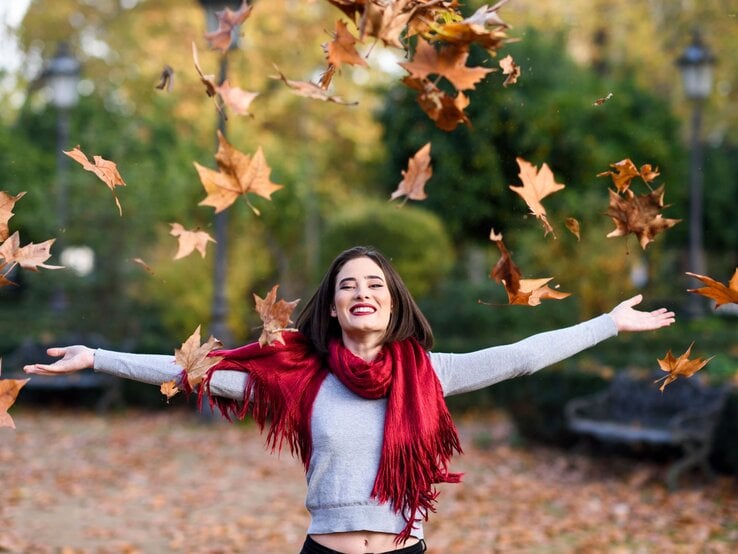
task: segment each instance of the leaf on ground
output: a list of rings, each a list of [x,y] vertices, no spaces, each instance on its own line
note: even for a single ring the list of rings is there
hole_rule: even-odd
[[[510,186],[510,189],[520,195],[526,203],[532,212],[542,223],[545,231],[544,236],[550,232],[555,236],[553,229],[548,221],[546,211],[540,201],[547,196],[565,188],[564,184],[557,183],[552,172],[546,163],[542,164],[540,171],[534,165],[519,157],[516,160],[520,169],[519,176],[524,186]]]
[[[714,356],[706,359],[701,358],[689,359],[694,342],[688,348],[682,355],[677,358],[673,356],[670,349],[665,357],[657,360],[660,368],[669,374],[654,382],[664,381],[658,390],[663,392],[666,386],[680,377],[690,377],[705,366]]]
[[[263,323],[263,329],[258,341],[261,346],[270,345],[276,342],[284,343],[281,332],[297,330],[287,326],[293,321],[289,318],[300,300],[286,301],[282,299],[278,301],[276,301],[278,285],[274,285],[268,294],[262,299],[258,295],[254,294],[256,310]]]
[[[648,244],[653,241],[656,235],[680,222],[680,219],[673,219],[663,218],[659,211],[667,207],[663,204],[664,191],[664,185],[646,195],[636,195],[628,188],[622,196],[609,188],[610,203],[606,214],[611,218],[617,227],[606,236],[608,237],[627,236],[630,232],[636,235],[642,248],[645,249]]]
[[[19,231],[16,231],[0,245],[0,256],[9,264],[16,263],[25,269],[37,272],[39,268],[52,269],[60,269],[64,267],[45,264],[44,262],[51,256],[50,249],[53,243],[57,239],[51,239],[38,244],[30,243],[22,247],[20,245]]]
[[[335,70],[340,69],[342,64],[356,65],[366,67],[369,65],[366,61],[357,51],[355,45],[357,40],[348,29],[347,25],[341,20],[337,20],[334,36],[333,40],[325,45],[325,50],[329,64],[333,66]]]
[[[520,66],[516,64],[511,55],[507,55],[498,62],[502,70],[503,75],[507,75],[507,77],[503,83],[503,88],[516,83],[521,74]]]
[[[174,77],[174,69],[167,64],[165,64],[160,75],[160,79],[155,88],[159,90],[165,90],[170,93],[173,87]]]
[[[738,266],[727,286],[718,281],[707,276],[688,272],[686,274],[700,280],[707,286],[695,289],[686,289],[690,292],[702,295],[712,299],[716,302],[716,309],[725,304],[733,303],[738,304]]]
[[[280,79],[285,83],[294,94],[313,99],[345,105],[358,105],[357,101],[350,102],[345,100],[341,97],[329,94],[326,90],[319,85],[311,82],[298,81],[287,79],[283,73],[275,66],[276,71],[280,74],[277,76],[272,76],[273,79]]]
[[[398,187],[391,195],[391,200],[404,195],[405,199],[420,200],[426,199],[427,195],[424,190],[425,185],[432,175],[431,159],[430,155],[431,145],[429,141],[415,153],[408,161],[408,169],[402,171],[403,178]]]
[[[232,40],[232,35],[234,28],[240,25],[250,16],[253,6],[248,4],[246,0],[244,0],[237,11],[233,11],[228,7],[215,13],[218,21],[218,27],[215,31],[206,33],[205,38],[209,43],[211,48],[219,50],[224,53],[230,48]]]
[[[223,346],[219,340],[211,336],[205,343],[201,344],[200,327],[199,325],[191,336],[183,343],[181,347],[175,350],[175,362],[184,369],[187,374],[188,381],[190,386],[194,387],[200,383],[208,370],[222,360],[223,356],[207,356],[210,352]]]
[[[80,149],[79,145],[70,151],[62,151],[67,155],[82,165],[83,168],[94,173],[101,180],[106,184],[111,191],[115,200],[116,205],[119,209],[119,213],[122,217],[122,208],[114,190],[116,186],[125,186],[126,184],[118,171],[116,163],[105,159],[97,155],[93,156],[93,163],[90,162],[85,154]]]
[[[222,133],[218,131],[219,146],[215,156],[220,171],[215,171],[200,165],[196,161],[194,164],[207,195],[199,204],[214,207],[217,214],[229,207],[240,196],[244,196],[248,193],[252,193],[267,199],[271,199],[271,194],[283,187],[270,181],[271,168],[267,164],[261,147],[258,148],[253,158],[237,150],[227,141]],[[259,211],[249,203],[252,210],[259,216]]]
[[[21,192],[14,196],[4,191],[0,191],[0,242],[5,240],[10,236],[8,223],[10,219],[14,215],[13,210],[15,203],[23,197],[27,192]]]
[[[7,427],[15,429],[15,424],[12,418],[8,413],[9,408],[13,405],[21,388],[27,383],[29,379],[0,379],[0,427]],[[1,371],[1,359],[0,361],[0,373]]]
[[[188,230],[178,223],[171,223],[170,235],[178,237],[178,250],[174,258],[176,260],[187,256],[197,249],[203,259],[206,254],[207,242],[216,242],[207,232],[196,230]]]
[[[398,64],[409,72],[411,79],[425,80],[431,75],[439,75],[452,83],[457,90],[475,89],[475,84],[482,80],[486,75],[494,70],[489,68],[481,67],[469,67],[465,65],[469,55],[469,51],[465,47],[445,46],[437,50],[433,45],[422,38],[418,40],[417,46],[411,61]]]
[[[580,239],[580,224],[578,220],[574,218],[568,217],[570,218],[566,218],[565,223],[566,228],[573,234],[574,234],[579,242]]]

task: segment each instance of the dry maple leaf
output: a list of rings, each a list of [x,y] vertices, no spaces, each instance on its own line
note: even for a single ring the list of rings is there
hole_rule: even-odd
[[[580,225],[578,220],[574,218],[568,217],[570,218],[566,218],[565,223],[566,228],[573,234],[574,234],[579,242],[580,239]]]
[[[215,82],[215,75],[211,74],[205,75],[203,72],[199,63],[199,58],[195,42],[193,40],[192,45],[192,52],[194,65],[202,83],[206,87],[206,92],[209,97],[214,97],[217,92],[217,85]]]
[[[205,343],[201,344],[200,329],[199,325],[191,336],[183,343],[181,347],[175,350],[175,362],[186,371],[188,384],[193,388],[201,382],[208,370],[222,360],[223,356],[207,356],[210,352],[223,346],[219,340],[211,336]]]
[[[520,195],[534,214],[542,223],[545,231],[544,236],[550,232],[554,234],[553,229],[548,221],[546,212],[541,202],[543,198],[564,188],[565,185],[555,182],[554,175],[546,163],[542,164],[540,172],[534,165],[519,157],[516,160],[520,169],[519,176],[524,186],[510,186],[510,189]]]
[[[278,76],[273,76],[270,78],[282,80],[294,94],[309,98],[344,105],[357,105],[358,101],[349,102],[340,97],[329,94],[326,90],[319,85],[311,82],[288,80],[283,73],[275,66],[275,68],[279,74]]]
[[[56,266],[43,263],[51,256],[50,249],[55,239],[51,239],[38,244],[30,243],[22,247],[20,245],[20,240],[18,230],[0,245],[0,257],[4,259],[6,264],[12,264],[17,263],[20,267],[34,271],[38,271],[39,268],[52,269],[60,269],[64,266]]]
[[[142,258],[138,257],[136,258],[132,258],[131,261],[142,267],[146,271],[152,275],[156,275],[154,271],[149,264],[145,262]]]
[[[211,48],[227,52],[231,45],[232,41],[232,36],[234,28],[240,25],[250,16],[253,6],[249,5],[246,0],[243,0],[242,4],[236,12],[227,7],[223,10],[216,13],[217,20],[219,25],[217,30],[204,34],[209,43]]]
[[[0,427],[7,427],[15,429],[15,424],[12,418],[8,413],[9,408],[13,405],[21,388],[27,383],[29,379],[0,379]],[[0,372],[1,370],[1,359],[0,361]]]
[[[640,175],[640,174],[634,163],[629,159],[625,159],[610,165],[616,171],[608,171],[597,174],[597,177],[610,175],[618,193],[622,193],[629,189],[632,179]]]
[[[508,55],[500,60],[499,64],[503,71],[502,70],[503,75],[507,75],[507,77],[503,83],[503,87],[506,87],[512,84],[515,84],[520,76],[521,72],[520,67],[516,64],[511,55]]]
[[[328,61],[330,66],[333,66],[333,71],[340,69],[342,64],[356,65],[366,67],[368,66],[367,62],[357,51],[355,45],[357,40],[349,31],[346,24],[341,20],[337,20],[334,39],[325,46]]]
[[[227,79],[221,85],[217,87],[217,91],[226,106],[238,115],[242,115],[253,116],[248,110],[252,102],[260,94],[257,92],[252,92],[246,91],[238,87],[232,87]]]
[[[707,286],[695,289],[686,289],[690,292],[702,295],[712,299],[716,302],[716,309],[725,304],[734,303],[738,304],[738,266],[727,286],[707,276],[688,272],[686,274],[700,280]]]
[[[178,237],[178,250],[174,258],[176,260],[187,256],[197,249],[200,253],[203,259],[206,254],[207,242],[216,242],[207,232],[196,230],[193,231],[185,229],[180,223],[171,223],[170,235]]]
[[[420,92],[417,98],[417,102],[430,119],[434,121],[437,127],[445,131],[451,131],[462,123],[470,126],[470,122],[463,110],[470,104],[468,98],[460,91],[454,98],[447,94],[430,81],[405,77],[402,83]]]
[[[466,48],[455,46],[445,46],[438,50],[431,44],[423,39],[419,39],[413,58],[410,62],[405,62],[398,64],[409,72],[412,79],[426,80],[429,75],[439,75],[451,82],[457,90],[463,90],[474,89],[476,84],[495,69],[480,67],[466,67],[466,63],[469,53]]]
[[[682,355],[677,358],[673,356],[670,349],[665,357],[657,360],[659,365],[662,370],[669,373],[662,378],[654,382],[664,381],[659,389],[662,393],[666,386],[680,377],[690,377],[705,366],[714,356],[706,359],[698,358],[689,361],[689,358],[694,341]]]
[[[195,162],[194,165],[208,196],[198,204],[214,207],[217,214],[233,204],[239,196],[252,193],[267,199],[271,199],[271,194],[283,187],[270,181],[271,168],[267,165],[261,146],[252,158],[234,148],[225,138],[222,133],[218,131],[219,146],[215,158],[220,170],[216,172]],[[252,210],[258,215],[259,211],[249,203]]]
[[[492,6],[482,6],[471,16],[461,21],[451,21],[440,24],[431,24],[431,28],[436,39],[455,44],[467,44],[475,43],[489,51],[495,51],[507,41],[506,29],[510,27],[502,20],[497,12],[508,0],[503,0]]]
[[[15,203],[23,197],[27,192],[21,192],[14,196],[4,191],[0,191],[0,242],[5,240],[10,236],[8,222],[13,215],[13,210]]]
[[[652,168],[651,164],[643,164],[639,170],[639,174],[643,181],[648,184],[654,180],[660,174],[658,168]]]
[[[276,342],[284,343],[282,336],[282,332],[287,331],[295,331],[296,329],[287,327],[293,321],[289,318],[300,300],[299,299],[289,302],[282,300],[276,301],[277,290],[280,285],[274,285],[268,294],[262,299],[258,295],[254,294],[256,309],[263,323],[263,329],[258,341],[261,346],[270,345]]]
[[[593,106],[599,106],[605,103],[605,102],[609,100],[613,97],[613,94],[614,93],[610,92],[604,97],[599,98],[593,102]]]
[[[381,1],[359,2],[364,4],[363,12],[359,22],[360,37],[371,36],[383,41],[387,45],[399,48],[404,48],[400,38],[412,17],[419,3],[415,0],[401,0]]]
[[[125,186],[126,184],[118,171],[116,163],[105,159],[97,155],[92,156],[94,163],[89,162],[88,158],[80,149],[79,145],[70,151],[62,151],[67,155],[82,165],[83,168],[94,173],[101,180],[108,186],[112,193],[121,216],[122,216],[122,208],[114,190],[116,186]]]
[[[627,236],[631,232],[637,236],[640,244],[643,249],[653,240],[657,234],[679,223],[682,220],[663,218],[659,211],[666,207],[663,203],[664,191],[664,184],[647,195],[636,196],[629,188],[622,197],[610,188],[610,203],[606,214],[611,217],[616,226],[615,230],[609,233],[607,237]]]
[[[176,381],[173,380],[162,383],[160,387],[160,391],[167,399],[167,401],[176,395],[180,391],[177,385]]]
[[[496,233],[493,228],[490,233],[490,240],[496,243],[501,256],[492,269],[490,273],[490,277],[497,282],[503,284],[507,290],[516,293],[520,287],[521,273],[517,265],[513,262],[508,250],[504,244],[502,234]]]
[[[405,196],[403,203],[408,199],[417,200],[423,200],[428,197],[424,189],[425,185],[432,175],[431,159],[430,156],[431,144],[429,141],[414,154],[408,161],[408,169],[402,171],[403,178],[398,187],[391,195],[390,199],[393,200],[400,196]]]
[[[160,79],[157,85],[154,87],[159,90],[163,90],[166,89],[167,93],[171,91],[173,87],[174,75],[174,69],[167,64],[165,64],[160,75]]]

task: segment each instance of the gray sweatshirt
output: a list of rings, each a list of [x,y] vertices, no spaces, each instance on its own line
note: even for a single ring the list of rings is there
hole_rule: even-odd
[[[370,400],[362,398],[348,390],[332,373],[322,383],[314,403],[311,424],[313,447],[307,475],[307,491],[306,506],[311,516],[308,534],[315,534],[364,530],[398,534],[405,526],[405,520],[387,504],[380,504],[370,497],[380,460],[386,405],[386,399]],[[574,326],[538,334],[512,344],[492,347],[466,354],[430,353],[430,361],[439,379],[445,396],[476,390],[517,376],[526,375],[558,362],[617,334],[617,328],[612,318],[606,314]],[[177,378],[181,371],[171,355],[128,354],[99,349],[95,351],[94,367],[96,371],[157,385]],[[218,371],[213,376],[210,386],[212,394],[242,401],[248,374],[235,371]],[[418,523],[412,535],[423,538],[423,526]]]

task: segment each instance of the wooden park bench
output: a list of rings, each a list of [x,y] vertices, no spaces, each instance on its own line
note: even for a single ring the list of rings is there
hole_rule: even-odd
[[[44,394],[62,395],[67,391],[72,390],[98,392],[99,396],[95,402],[95,409],[99,411],[105,411],[117,404],[122,404],[122,391],[119,379],[88,369],[65,375],[51,377],[25,374],[22,369],[24,365],[35,363],[51,363],[59,358],[51,358],[46,353],[47,348],[60,345],[83,344],[94,348],[98,347],[107,348],[107,342],[98,337],[91,336],[83,337],[69,337],[54,344],[42,344],[28,340],[22,343],[14,350],[3,357],[0,378],[17,379],[29,379],[22,391],[37,391]]]
[[[664,376],[664,372],[638,377],[620,371],[605,390],[595,394],[570,400],[565,407],[568,428],[575,433],[592,436],[601,441],[609,443],[625,443],[630,445],[645,443],[681,447],[683,456],[670,466],[666,479],[669,489],[674,490],[678,487],[679,476],[683,471],[697,466],[711,477],[713,473],[708,460],[711,451],[713,438],[728,391],[728,387],[711,387],[703,384],[696,378],[680,378],[669,384],[662,393],[654,380]]]

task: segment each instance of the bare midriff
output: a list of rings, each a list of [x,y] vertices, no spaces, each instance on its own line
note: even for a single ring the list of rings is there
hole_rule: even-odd
[[[407,541],[399,545],[395,543],[396,534],[388,533],[365,531],[353,531],[349,532],[345,532],[325,534],[311,534],[313,540],[326,547],[340,552],[344,554],[361,554],[389,552],[407,547],[417,543],[419,539],[411,536]]]

